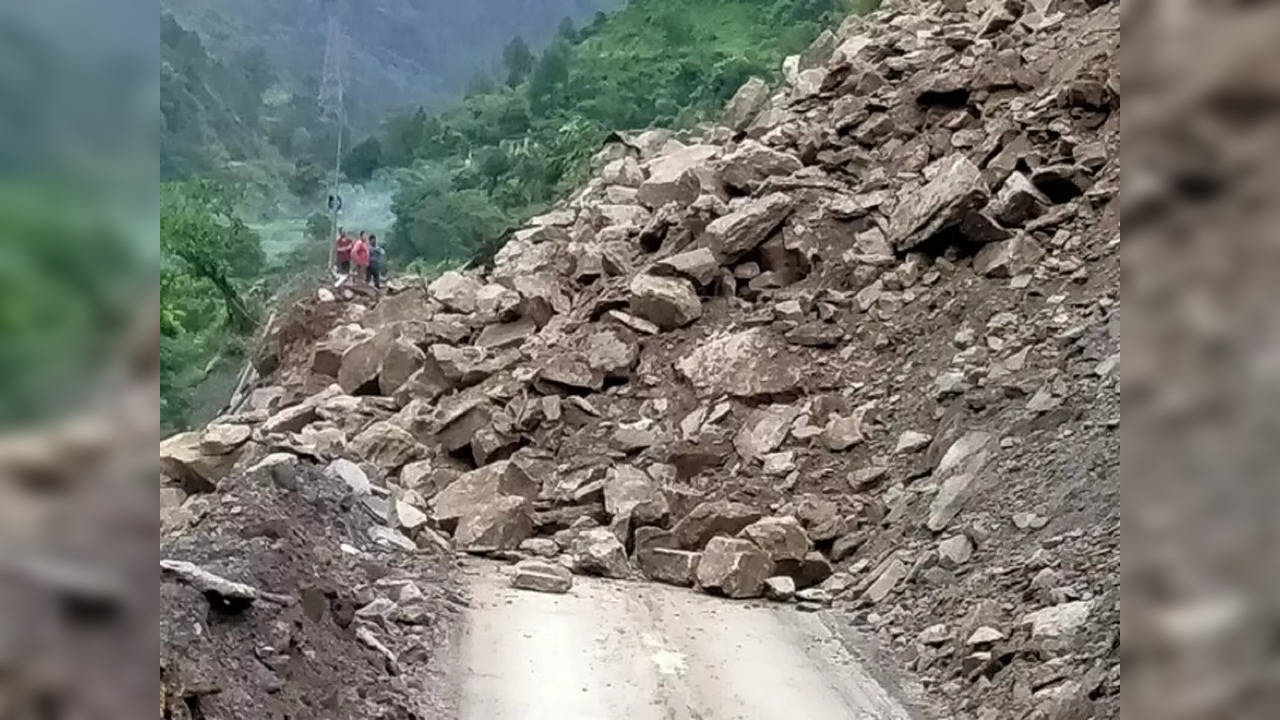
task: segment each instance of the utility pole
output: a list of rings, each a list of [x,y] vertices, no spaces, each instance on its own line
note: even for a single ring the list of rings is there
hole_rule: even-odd
[[[334,239],[337,235],[338,215],[341,208],[339,185],[341,174],[342,138],[346,120],[344,98],[344,76],[347,47],[347,39],[341,28],[335,5],[328,19],[327,35],[318,101],[322,120],[332,122],[336,132],[335,162],[328,193],[328,208],[330,212],[331,230],[329,237],[329,253],[328,268],[334,267]]]

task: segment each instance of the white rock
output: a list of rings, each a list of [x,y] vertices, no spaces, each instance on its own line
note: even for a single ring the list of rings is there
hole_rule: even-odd
[[[916,431],[909,430],[902,433],[899,438],[895,449],[895,453],[913,453],[928,447],[933,438],[930,435]]]

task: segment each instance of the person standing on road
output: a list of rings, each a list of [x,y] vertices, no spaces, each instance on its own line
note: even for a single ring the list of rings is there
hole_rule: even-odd
[[[359,237],[354,242],[351,252],[351,258],[355,277],[360,278],[367,278],[370,259],[370,250],[365,232],[361,232]]]
[[[376,288],[381,290],[381,277],[385,261],[385,250],[379,245],[375,234],[370,234],[368,239],[369,257],[369,262],[366,276],[366,280]]]
[[[351,253],[353,244],[352,238],[346,234],[345,230],[340,228],[335,245],[335,255],[338,271],[344,275],[349,274],[350,270]]]

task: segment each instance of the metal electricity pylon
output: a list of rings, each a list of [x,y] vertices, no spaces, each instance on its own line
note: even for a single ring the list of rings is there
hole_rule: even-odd
[[[328,21],[325,49],[318,101],[322,121],[333,123],[336,137],[335,162],[328,194],[328,207],[331,219],[331,231],[329,235],[329,268],[334,267],[334,239],[337,235],[338,215],[341,208],[341,199],[338,193],[341,174],[342,142],[346,119],[344,96],[344,79],[348,45],[347,36],[343,33],[335,6],[331,11]]]

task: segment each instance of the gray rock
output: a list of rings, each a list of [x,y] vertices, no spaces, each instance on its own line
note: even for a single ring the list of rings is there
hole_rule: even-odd
[[[701,555],[697,552],[657,547],[648,547],[637,550],[635,557],[638,567],[649,578],[659,582],[688,587],[693,585]]]
[[[638,162],[629,155],[604,165],[601,175],[602,180],[605,184],[633,188],[637,188],[645,181],[645,175]]]
[[[761,513],[750,506],[725,500],[701,502],[674,525],[671,531],[675,545],[681,549],[696,550],[703,548],[712,538],[718,535],[734,536],[749,525],[760,519]]]
[[[447,271],[428,286],[430,296],[452,311],[465,314],[474,313],[477,309],[477,295],[482,284],[472,277],[453,271]]]
[[[560,553],[560,549],[559,545],[555,540],[548,538],[529,538],[521,543],[518,547],[518,550],[537,556],[547,558],[553,558]]]
[[[698,172],[708,167],[709,163],[721,151],[718,145],[692,145],[684,147],[655,159],[647,164],[648,178],[638,186],[637,199],[642,205],[654,210],[671,203],[684,207],[693,202],[699,195],[702,185]]]
[[[908,430],[901,434],[895,447],[895,453],[914,453],[927,448],[932,441],[932,436],[921,432]]]
[[[811,549],[812,544],[798,520],[791,516],[763,518],[749,525],[739,533],[739,537],[749,540],[766,553],[776,563],[787,561],[797,562],[802,560]]]
[[[455,542],[461,550],[478,553],[506,550],[514,550],[533,533],[533,517],[530,503],[526,498],[517,496],[494,496],[459,519],[454,537]]]
[[[1009,175],[986,209],[992,217],[1006,227],[1021,227],[1031,220],[1041,215],[1050,202],[1032,183],[1022,172],[1015,172]]]
[[[805,365],[798,361],[790,347],[765,328],[754,328],[702,343],[676,363],[676,370],[705,395],[729,395],[737,397],[749,397],[784,393],[795,389],[807,374]]]
[[[562,565],[538,560],[529,559],[516,563],[510,584],[514,588],[548,593],[562,594],[569,591],[573,583],[572,573]]]
[[[698,564],[697,575],[698,584],[706,591],[732,598],[743,598],[758,597],[762,594],[765,580],[772,576],[773,564],[766,554],[749,541],[720,536],[713,538],[707,545]]]
[[[326,473],[332,477],[342,480],[354,495],[359,496],[369,495],[372,490],[372,485],[366,473],[355,463],[344,458],[333,460],[326,469]]]
[[[1031,625],[1032,637],[1067,638],[1073,635],[1086,623],[1094,605],[1092,600],[1063,603],[1025,614],[1021,620],[1021,625]]]
[[[518,464],[510,460],[502,460],[464,474],[429,501],[432,518],[445,530],[451,530],[463,516],[474,513],[493,498],[500,496],[516,496],[531,500],[536,498],[541,488]]]
[[[796,589],[794,580],[786,576],[776,576],[766,579],[764,587],[764,596],[769,599],[780,602],[789,602],[795,599]]]
[[[752,121],[768,104],[770,93],[767,83],[759,77],[752,77],[742,85],[727,104],[723,118],[724,124],[736,131],[742,131],[751,125]]]
[[[724,158],[720,163],[720,176],[727,187],[746,192],[754,191],[767,177],[789,175],[800,170],[802,166],[801,162],[793,155],[776,150],[753,140],[745,140],[734,152]]]
[[[702,304],[692,284],[688,280],[642,274],[635,277],[630,286],[630,313],[651,322],[663,330],[672,330],[686,325],[700,317],[702,313]]]
[[[989,454],[987,448],[993,437],[988,433],[977,431],[967,434],[956,440],[944,455],[933,477],[943,479],[931,504],[925,525],[932,531],[938,532],[945,528],[963,507],[976,476],[986,464]]]
[[[720,265],[712,252],[706,248],[697,248],[668,257],[657,262],[652,269],[653,274],[666,276],[675,275],[686,277],[701,285],[707,285],[719,275]]]
[[[771,405],[752,410],[735,436],[733,444],[740,457],[748,462],[761,455],[772,452],[782,444],[790,430],[791,425],[799,411],[788,405]]]
[[[251,428],[245,425],[216,424],[208,426],[200,436],[199,445],[200,451],[207,455],[226,455],[234,451],[246,442],[252,434]]]
[[[825,446],[833,452],[841,452],[862,442],[864,438],[861,432],[860,419],[856,413],[849,416],[832,415],[822,434],[821,438]]]
[[[613,517],[630,517],[633,528],[643,525],[656,525],[665,522],[670,513],[670,509],[666,496],[650,476],[632,465],[622,464],[610,469],[604,482],[603,491],[606,512]]]
[[[945,569],[954,569],[968,562],[972,555],[973,549],[972,543],[967,536],[961,534],[942,541],[938,546],[939,562]]]
[[[895,555],[883,564],[873,582],[866,590],[863,595],[863,599],[873,604],[883,601],[908,574],[910,568]]]
[[[630,568],[625,548],[613,532],[606,528],[593,528],[582,532],[572,541],[571,552],[574,569],[581,573],[619,579],[624,579],[630,575]]]
[[[775,231],[792,212],[794,202],[786,193],[777,192],[749,202],[738,209],[715,220],[707,226],[698,243],[710,249],[723,264],[728,264],[758,247]]]
[[[895,248],[900,252],[913,248],[945,229],[960,224],[967,214],[986,205],[989,195],[978,168],[962,154],[957,153],[939,160],[935,177],[923,187],[900,201],[890,220],[889,233]]]
[[[371,425],[353,439],[348,446],[349,451],[354,455],[382,470],[389,475],[394,475],[400,468],[409,463],[424,458],[428,453],[427,449],[404,429],[387,421],[380,421]]]

